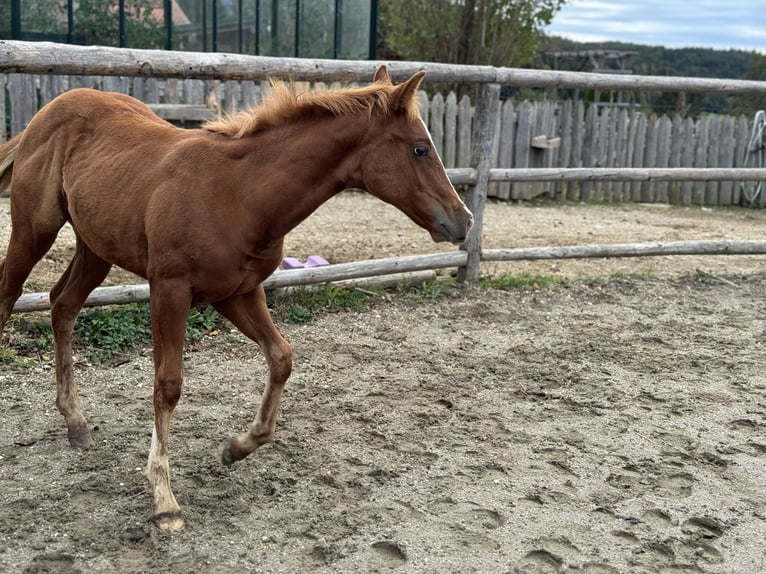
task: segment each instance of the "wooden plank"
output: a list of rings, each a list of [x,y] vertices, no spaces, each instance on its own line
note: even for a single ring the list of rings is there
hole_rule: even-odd
[[[750,128],[748,120],[744,115],[740,115],[736,120],[735,137],[735,167],[743,167],[747,164],[747,159],[750,135]],[[748,186],[754,187],[758,184],[750,184],[738,181],[735,185],[733,191],[732,203],[736,205],[747,205],[746,193],[743,193]]]
[[[574,168],[578,168],[583,166],[583,145],[584,123],[585,108],[583,100],[577,100],[574,109],[572,138],[573,144],[570,166]],[[568,199],[573,201],[581,199],[580,184],[576,182],[572,182],[567,187],[567,193]]]
[[[701,168],[709,167],[707,162],[708,158],[708,138],[709,122],[703,119],[697,121],[696,129],[697,137],[695,151],[694,167]],[[692,198],[692,203],[696,205],[704,205],[706,185],[699,184],[694,186]]]
[[[719,117],[713,117],[707,120],[709,125],[708,140],[708,152],[707,167],[718,167],[720,140],[722,125]],[[719,182],[707,182],[705,189],[705,205],[714,206],[719,205]]]
[[[170,78],[165,81],[163,93],[163,97],[161,103],[170,104],[180,104],[182,101],[182,82],[174,78]]]
[[[691,117],[687,117],[683,122],[685,138],[682,142],[682,166],[690,168],[694,166],[697,136],[695,128],[695,124]],[[684,182],[681,187],[681,193],[682,205],[688,206],[693,204],[694,185],[690,182]]]
[[[660,168],[667,168],[670,161],[670,153],[672,130],[672,120],[668,117],[664,115],[658,119],[657,139],[655,163],[655,167]],[[654,202],[661,203],[669,203],[669,185],[665,182],[659,182],[654,184]]]
[[[734,137],[735,121],[734,117],[721,117],[720,143],[718,151],[718,167],[729,168],[734,167],[735,141]],[[719,183],[718,204],[722,206],[732,206],[734,182],[728,181]]]
[[[37,111],[37,89],[35,77],[29,74],[10,74],[7,80],[8,98],[8,102],[10,106],[10,126],[11,136],[18,134],[24,129]]]
[[[458,112],[457,101],[457,96],[453,90],[448,95],[445,101],[444,140],[444,152],[442,158],[446,167],[450,168],[459,167],[456,165],[457,149],[457,116]]]
[[[469,97],[465,95],[461,97],[458,107],[458,132],[457,163],[459,167],[470,166],[471,150],[472,123],[474,110]]]
[[[671,132],[669,144],[669,150],[668,167],[677,168],[682,166],[682,155],[684,135],[684,126],[683,119],[677,112],[673,117],[671,123]],[[681,204],[681,191],[679,182],[671,182],[668,186],[668,202],[675,205]]]
[[[598,119],[598,112],[596,104],[591,104],[586,111],[585,122],[585,128],[583,140],[583,166],[588,167],[596,167],[597,159]],[[580,200],[585,202],[593,200],[594,188],[592,182],[586,181],[581,184]]]
[[[261,102],[262,101],[260,84],[250,81],[242,81],[242,104],[244,109],[249,109]]]
[[[572,143],[573,115],[573,104],[572,100],[565,100],[561,108],[561,125],[560,129],[561,139],[561,144],[557,160],[557,167],[569,167],[572,157],[573,141]],[[559,200],[563,201],[567,199],[567,186],[557,185],[555,189],[558,195]]]
[[[240,97],[240,87],[239,82],[231,80],[223,82],[222,93],[222,111],[227,114],[234,114],[242,109],[242,105]]]
[[[104,91],[115,92],[125,94],[130,94],[130,90],[131,82],[130,78],[118,76],[109,76],[101,78],[101,86]]]
[[[431,98],[430,109],[430,116],[428,124],[430,129],[431,136],[435,146],[439,154],[443,154],[444,146],[444,113],[445,105],[444,98],[441,93],[437,93]]]
[[[614,167],[618,168],[629,165],[628,156],[628,129],[630,122],[630,117],[627,109],[621,109],[617,118],[617,123],[615,149],[615,158]],[[615,182],[613,185],[613,199],[616,201],[627,201],[626,193],[627,185],[623,182]]]
[[[594,152],[594,167],[608,167],[607,157],[608,153],[608,133],[610,126],[612,113],[612,109],[607,107],[596,107],[596,121],[595,132],[596,138]],[[592,194],[592,199],[598,201],[603,201],[608,200],[607,193],[608,184],[599,181],[594,187]]]
[[[38,80],[39,86],[39,106],[42,107],[51,101],[67,89],[67,77],[65,76],[41,75]]]
[[[642,166],[645,148],[647,121],[646,114],[637,114],[636,120],[635,137],[633,144],[633,153],[632,166]],[[631,186],[631,200],[636,202],[641,201],[641,191],[642,187],[640,183],[633,183]]]
[[[501,111],[501,122],[499,130],[498,159],[496,166],[499,168],[511,168],[513,163],[515,128],[515,123],[516,119],[514,106],[511,100],[507,100],[502,104]],[[509,182],[502,182],[497,185],[497,198],[505,200],[509,199],[511,195],[511,186]]]
[[[204,81],[193,79],[189,79],[184,82],[184,96],[183,100],[186,104],[195,105],[205,105],[205,90]]]
[[[531,167],[531,149],[530,144],[533,133],[535,118],[535,108],[529,101],[525,100],[519,107],[517,111],[517,121],[516,134],[514,148],[514,161],[513,163],[516,168],[526,168]],[[528,199],[531,189],[529,185],[525,184],[512,185],[511,193],[512,199]]]
[[[648,168],[652,168],[656,167],[658,132],[658,118],[654,113],[646,119],[646,136],[643,160],[641,165]],[[655,190],[653,182],[647,182],[641,186],[641,201],[647,203],[653,203],[655,199],[654,196]]]

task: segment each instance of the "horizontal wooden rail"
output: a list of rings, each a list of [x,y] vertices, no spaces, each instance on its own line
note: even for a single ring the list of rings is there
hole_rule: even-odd
[[[301,81],[368,81],[379,64],[384,62],[316,59],[282,58],[222,53],[126,49],[101,46],[83,46],[41,42],[0,40],[0,73],[14,73],[92,75],[242,80],[264,80],[270,77],[292,78]],[[522,87],[584,89],[598,89],[634,91],[766,93],[766,82],[745,80],[609,74],[459,65],[424,62],[395,62],[387,63],[394,79],[400,80],[421,69],[428,70],[427,81],[438,82],[493,83]]]
[[[528,260],[686,255],[747,255],[766,254],[766,241],[754,240],[700,240],[694,241],[656,242],[603,245],[587,245],[498,249],[484,249],[481,254],[481,261],[509,261]],[[458,267],[465,265],[468,255],[462,251],[399,257],[337,264],[314,268],[277,271],[264,282],[264,287],[269,290],[288,287],[434,269]],[[85,303],[87,307],[124,304],[149,300],[149,284],[134,285],[101,287],[94,290]],[[44,311],[50,307],[49,293],[32,293],[21,296],[14,307],[14,312]]]
[[[759,181],[766,180],[766,168],[760,168],[519,168],[513,169],[490,169],[490,180],[495,181],[519,182],[526,181],[712,181]]]
[[[459,267],[466,264],[467,255],[463,250],[445,253],[418,255],[344,263],[312,268],[281,270],[271,275],[263,284],[268,290],[286,287],[323,283],[367,277],[445,268]],[[85,306],[91,307],[113,304],[124,304],[149,300],[149,284],[144,284],[100,287],[94,290],[86,301]],[[42,311],[50,307],[49,293],[31,293],[20,296],[14,307],[14,312]]]
[[[502,249],[487,249],[482,251],[482,261],[506,261],[586,258],[636,257],[647,256],[690,255],[747,255],[766,254],[766,241],[758,240],[689,240],[684,241],[633,243],[602,245],[588,245]]]
[[[580,181],[750,181],[766,181],[766,168],[514,168],[510,169],[494,168],[490,170],[489,180],[495,182]],[[477,176],[475,168],[456,168],[447,170],[448,176],[454,185],[468,185],[475,184]]]

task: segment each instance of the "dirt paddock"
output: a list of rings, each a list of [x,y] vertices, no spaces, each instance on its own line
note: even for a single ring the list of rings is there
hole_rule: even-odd
[[[553,290],[517,291],[454,289],[435,302],[407,293],[375,299],[368,313],[329,313],[306,325],[279,325],[295,349],[295,367],[286,392],[275,441],[229,469],[218,462],[223,441],[248,427],[257,407],[266,368],[256,347],[235,336],[213,335],[186,351],[184,392],[171,428],[171,480],[187,521],[185,530],[172,536],[158,531],[150,520],[152,498],[142,474],[151,435],[151,361],[148,349],[115,368],[82,365],[76,375],[97,446],[87,451],[69,449],[62,418],[54,406],[53,364],[44,361],[31,368],[2,367],[0,383],[0,571],[37,573],[230,572],[417,572],[750,573],[766,571],[766,362],[763,351],[766,328],[766,258],[729,256],[538,262],[487,266],[485,273],[529,272],[583,279]],[[487,209],[485,246],[494,247],[689,239],[761,239],[766,237],[766,214],[757,211],[613,206],[490,204]],[[321,254],[332,262],[443,250],[392,208],[361,195],[347,194],[334,199],[288,236],[287,256]],[[71,253],[71,234],[66,232],[29,281],[30,290],[49,289]],[[8,205],[0,205],[0,245],[8,241]],[[131,282],[131,278],[116,272],[111,282]]]

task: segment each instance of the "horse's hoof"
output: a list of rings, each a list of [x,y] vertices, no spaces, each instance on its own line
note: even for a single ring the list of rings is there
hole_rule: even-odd
[[[87,449],[93,446],[93,442],[90,433],[89,429],[87,427],[82,430],[78,432],[70,432],[68,435],[69,442],[71,447],[76,448],[83,449]]]
[[[226,466],[230,466],[234,463],[244,458],[248,454],[243,452],[235,445],[235,439],[231,439],[224,447],[221,457],[222,464]]]
[[[154,520],[159,529],[168,532],[176,532],[182,530],[184,526],[184,521],[180,513],[181,512],[166,512],[154,516]]]

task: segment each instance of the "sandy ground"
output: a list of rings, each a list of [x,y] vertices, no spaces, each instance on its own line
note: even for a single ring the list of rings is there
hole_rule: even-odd
[[[187,350],[184,394],[173,420],[171,454],[174,490],[188,521],[184,531],[173,536],[158,531],[150,520],[151,497],[142,474],[151,433],[151,363],[147,349],[116,368],[81,366],[77,374],[87,415],[95,429],[96,447],[88,451],[70,450],[54,400],[52,364],[0,370],[0,572],[422,572],[745,573],[766,571],[766,373],[764,357],[766,258],[729,256],[542,262],[486,266],[485,273],[520,271],[589,279],[548,291],[451,290],[439,301],[407,293],[375,299],[368,313],[329,313],[306,325],[279,325],[296,350],[295,368],[286,393],[275,442],[228,469],[218,463],[222,441],[246,428],[256,411],[266,367],[255,345],[222,333]],[[494,247],[716,238],[763,239],[766,213],[754,211],[615,206],[489,204],[484,245]],[[287,255],[320,254],[332,262],[441,250],[394,209],[361,195],[347,194],[332,200],[288,237]],[[70,255],[72,238],[65,233],[27,285],[30,290],[47,289]],[[7,203],[0,206],[0,227],[7,236]],[[110,282],[131,280],[115,273]]]

